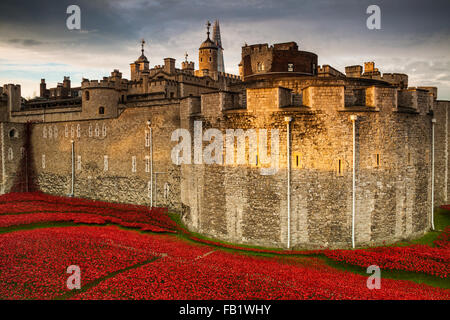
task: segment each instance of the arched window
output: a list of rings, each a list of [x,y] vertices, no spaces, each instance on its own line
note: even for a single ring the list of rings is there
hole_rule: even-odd
[[[103,107],[99,107],[99,114],[104,114],[105,112],[105,108]]]
[[[13,128],[13,130],[12,128],[9,132],[9,137],[12,138],[18,138],[18,134],[17,130]]]
[[[86,91],[85,94],[85,100],[88,101],[90,97],[89,92],[90,91]]]

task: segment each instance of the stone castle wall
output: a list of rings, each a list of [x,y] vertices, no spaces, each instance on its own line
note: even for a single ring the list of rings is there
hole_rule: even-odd
[[[435,102],[426,90],[411,90],[400,94],[397,88],[360,79],[349,83],[342,79],[328,80],[274,80],[275,86],[255,85],[246,90],[244,105],[240,94],[226,91],[205,93],[198,97],[149,101],[131,100],[120,108],[115,105],[119,97],[97,95],[95,89],[91,89],[90,102],[82,107],[16,112],[11,122],[2,122],[2,192],[10,191],[23,169],[18,158],[25,144],[25,122],[30,119],[41,122],[32,124],[31,147],[26,153],[30,159],[36,182],[41,190],[52,194],[67,195],[71,192],[71,148],[73,139],[75,150],[74,164],[75,168],[74,194],[78,197],[149,205],[149,148],[146,142],[147,120],[151,120],[153,143],[153,171],[158,172],[154,181],[154,205],[166,206],[182,215],[183,220],[190,229],[221,240],[272,247],[287,247],[287,125],[284,117],[291,117],[291,203],[290,236],[291,246],[298,248],[346,247],[351,244],[352,194],[352,123],[349,115],[358,115],[356,126],[357,155],[356,208],[356,245],[371,245],[415,237],[429,229],[431,209],[431,117],[437,118],[435,130],[436,150],[435,206],[446,203],[448,195],[448,102]],[[171,141],[171,133],[180,127],[187,129],[194,137],[194,121],[202,121],[203,129],[218,128],[224,135],[227,129],[265,129],[269,132],[268,143],[271,152],[271,130],[277,129],[279,133],[279,168],[273,175],[261,174],[264,165],[251,163],[249,158],[245,164],[173,164],[170,153],[177,142]],[[103,117],[95,114],[102,105],[116,111]],[[299,104],[292,105],[291,91],[299,96]],[[9,138],[9,131],[16,128],[19,136]],[[13,158],[8,160],[8,148],[12,148]],[[92,111],[91,118],[83,116]],[[210,143],[204,140],[203,148]]]
[[[181,198],[183,206],[183,219],[191,229],[221,240],[285,248],[287,240],[287,197],[286,116],[292,117],[291,128],[292,167],[291,180],[291,244],[298,248],[350,246],[351,241],[352,195],[352,123],[349,118],[351,113],[359,116],[357,123],[356,241],[359,245],[371,245],[419,236],[429,229],[431,208],[430,182],[431,115],[424,111],[431,106],[426,104],[420,112],[412,110],[401,112],[397,110],[398,101],[395,88],[375,87],[371,92],[377,108],[368,106],[364,109],[344,108],[344,86],[312,87],[314,104],[309,108],[275,108],[276,98],[264,99],[270,90],[262,87],[257,94],[253,88],[247,100],[248,110],[226,110],[220,113],[186,113],[181,117],[182,127],[193,130],[194,121],[202,121],[203,129],[218,128],[224,135],[227,129],[278,129],[280,138],[280,168],[275,175],[261,175],[260,168],[250,165],[181,165]],[[210,93],[208,109],[220,108],[219,104],[212,105],[212,101],[220,101]],[[251,101],[258,95],[264,98]]]

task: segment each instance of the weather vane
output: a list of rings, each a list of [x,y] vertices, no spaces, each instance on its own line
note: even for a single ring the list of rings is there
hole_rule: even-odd
[[[141,40],[141,45],[142,49],[141,50],[142,54],[144,54],[144,47],[145,41],[143,37]]]
[[[210,30],[211,24],[209,20],[208,20],[206,24],[207,28],[207,33],[209,39],[210,32]]]

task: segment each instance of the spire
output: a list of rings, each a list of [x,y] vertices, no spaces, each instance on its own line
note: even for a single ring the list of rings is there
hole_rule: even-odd
[[[185,62],[188,62],[188,54],[186,51],[184,57],[185,55]]]
[[[207,37],[209,40],[210,36],[210,29],[211,25],[210,21],[207,21],[206,25],[207,27]]]
[[[221,41],[221,37],[220,30],[219,22],[220,21],[216,20],[213,27],[213,40],[217,47],[223,49]]]
[[[216,20],[213,27],[213,41],[218,48],[218,71],[221,72],[225,73],[224,59],[223,56],[223,46],[222,48],[220,29],[219,22],[220,21]]]

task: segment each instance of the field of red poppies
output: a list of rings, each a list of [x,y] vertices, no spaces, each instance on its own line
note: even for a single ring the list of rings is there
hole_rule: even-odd
[[[368,276],[334,268],[326,264],[320,256],[363,267],[375,264],[383,270],[399,270],[426,274],[437,279],[448,277],[450,227],[434,241],[434,246],[418,245],[402,247],[385,247],[361,250],[331,250],[299,252],[295,255],[256,249],[246,249],[253,252],[242,253],[242,248],[229,245],[226,251],[217,246],[224,244],[189,237],[202,243],[185,240],[187,232],[182,230],[169,218],[166,210],[120,204],[51,196],[39,193],[27,194],[11,194],[0,196],[0,299],[439,299],[450,300],[450,290],[404,280],[383,279],[379,290],[368,290],[366,283]],[[81,290],[69,290],[65,284],[70,275],[65,272],[69,265],[78,265],[81,270]],[[82,225],[66,226],[44,225],[50,222],[69,222]],[[131,229],[123,230],[123,226],[152,232],[140,233]],[[274,254],[268,256],[254,256],[255,251]],[[35,229],[26,230],[29,224],[38,224]],[[241,249],[239,253],[231,249]]]

